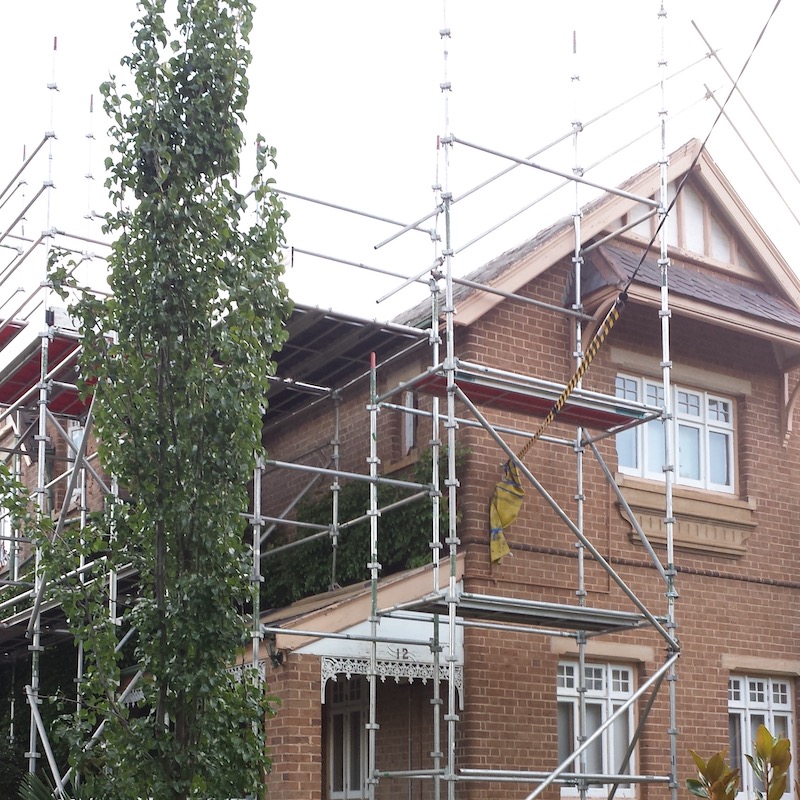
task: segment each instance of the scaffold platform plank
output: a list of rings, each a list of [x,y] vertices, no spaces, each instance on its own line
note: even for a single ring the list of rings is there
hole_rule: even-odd
[[[644,615],[634,612],[584,607],[539,601],[469,593],[460,593],[455,614],[462,619],[549,629],[559,631],[564,629],[597,633],[612,633],[646,626],[650,624]],[[444,615],[448,613],[448,602],[445,594],[434,593],[405,606],[402,610]]]
[[[564,385],[525,376],[493,370],[466,362],[457,361],[454,378],[457,385],[471,401],[478,405],[531,416],[546,417],[564,391]],[[660,408],[576,388],[570,395],[557,417],[557,421],[596,430],[611,430],[618,427],[659,417],[662,412]],[[428,393],[443,395],[447,387],[446,375],[441,371],[435,371],[421,378],[415,385],[418,390]]]
[[[85,410],[88,401],[81,399],[78,391],[74,384],[77,379],[79,342],[78,338],[57,331],[48,342],[48,380],[53,382],[48,403],[50,410],[57,414],[76,415]],[[0,403],[7,406],[12,405],[34,389],[39,382],[41,374],[41,342],[37,336],[25,349],[20,352],[4,370],[0,379]],[[31,393],[29,405],[34,405],[38,400],[36,393]]]
[[[27,322],[14,320],[4,321],[0,321],[0,323],[4,326],[0,332],[0,351],[4,348],[27,326]]]

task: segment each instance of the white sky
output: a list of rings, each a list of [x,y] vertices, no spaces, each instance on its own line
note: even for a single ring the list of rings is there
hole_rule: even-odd
[[[278,186],[288,191],[405,222],[419,218],[435,207],[431,187],[437,179],[436,136],[445,132],[443,44],[439,34],[445,19],[452,35],[448,42],[449,128],[457,137],[512,155],[525,157],[568,133],[574,118],[586,123],[657,81],[661,51],[660,0],[566,0],[559,4],[510,0],[436,0],[261,0],[255,19],[248,140],[260,131],[278,150]],[[28,183],[0,208],[0,236],[51,172],[57,189],[43,196],[26,216],[25,235],[36,236],[48,226],[99,238],[99,225],[84,218],[89,209],[106,210],[102,179],[106,126],[97,88],[128,51],[135,0],[4,0],[0,32],[0,192],[48,129],[57,132],[50,159],[45,149],[22,176]],[[373,247],[396,228],[299,200],[286,199],[292,218],[286,230],[292,246],[412,275],[431,265],[436,252],[429,236],[412,231],[377,251]],[[800,28],[799,4],[783,0],[741,83],[742,90],[799,175],[796,33]],[[670,73],[700,59],[708,50],[691,24],[693,18],[732,73],[737,76],[772,8],[774,2],[734,4],[720,0],[665,0],[664,51]],[[609,155],[657,125],[661,98],[657,90],[586,127],[578,142],[578,163],[583,167],[602,162],[586,176],[611,186],[659,158],[660,138],[654,133],[610,159]],[[408,291],[378,305],[374,301],[398,282],[325,260],[298,255],[287,279],[293,297],[299,301],[384,320],[423,297],[425,290]],[[800,271],[793,245],[799,228],[725,119],[709,139],[709,150],[790,263]],[[559,184],[559,179],[522,167],[453,207],[453,247],[458,248]],[[704,138],[717,111],[712,101],[702,102],[705,83],[725,97],[730,86],[715,61],[708,59],[667,84],[668,151],[692,137]],[[455,257],[454,267],[462,275],[574,210],[575,189],[567,187]],[[799,185],[738,98],[729,105],[730,117],[799,217]],[[455,196],[504,168],[509,162],[456,144],[446,179]],[[535,158],[541,163],[568,173],[576,162],[571,139]],[[44,260],[32,256],[0,290],[40,279]],[[14,254],[0,246],[0,271]],[[572,57],[572,31],[577,30],[578,58]],[[79,248],[101,253],[102,247],[77,243]],[[591,199],[591,191],[580,189],[580,202]],[[570,76],[580,74],[577,92]],[[94,93],[95,114],[87,112]],[[446,180],[440,163],[438,181]]]

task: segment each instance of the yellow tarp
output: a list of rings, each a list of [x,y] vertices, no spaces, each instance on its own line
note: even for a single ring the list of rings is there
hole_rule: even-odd
[[[490,501],[489,513],[490,519],[490,554],[492,562],[497,562],[505,556],[510,554],[511,550],[504,535],[504,530],[516,520],[521,506],[524,495],[517,466],[509,460],[504,466],[504,478],[496,484],[494,492]]]

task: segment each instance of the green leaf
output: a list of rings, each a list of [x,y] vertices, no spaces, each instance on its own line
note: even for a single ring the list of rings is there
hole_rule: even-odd
[[[725,764],[724,757],[722,752],[718,752],[711,757],[707,762],[704,776],[711,784],[719,781],[725,769]]]
[[[788,776],[784,773],[778,777],[776,776],[769,786],[769,790],[767,800],[780,800],[786,791],[788,780]]]
[[[770,757],[775,740],[774,738],[767,728],[762,723],[757,730],[755,744],[756,754],[760,757],[766,759]]]
[[[770,757],[770,763],[775,770],[784,772],[787,771],[791,762],[790,743],[789,739],[785,738],[779,738],[774,743]]]
[[[698,797],[706,798],[710,797],[705,784],[698,780],[690,778],[686,780],[686,787],[690,793]]]
[[[249,59],[242,32],[250,30],[252,5],[244,0],[179,2],[173,32],[164,19],[165,0],[143,0],[133,28],[134,51],[122,61],[133,71],[133,90],[121,96],[113,80],[103,85],[104,106],[111,117],[112,153],[106,185],[116,210],[106,218],[106,232],[116,236],[108,262],[113,297],[104,303],[84,294],[73,307],[84,335],[82,374],[85,392],[95,392],[95,422],[104,469],[118,477],[128,501],[111,505],[80,531],[69,530],[47,550],[58,572],[70,572],[78,558],[94,561],[93,582],[67,582],[55,588],[74,634],[84,642],[88,665],[82,715],[64,717],[64,741],[70,741],[73,763],[95,796],[181,798],[194,791],[206,796],[230,797],[256,793],[268,764],[263,726],[271,701],[262,690],[233,683],[224,669],[238,654],[250,625],[240,610],[253,599],[247,577],[241,510],[247,503],[246,485],[261,444],[261,420],[273,353],[285,339],[283,322],[291,307],[282,281],[283,207],[272,190],[263,190],[264,175],[256,177],[259,222],[248,230],[241,220],[241,199],[234,187],[248,86],[243,70]],[[140,570],[137,604],[125,613],[122,627],[110,624],[103,590],[111,571],[131,562]],[[144,699],[134,717],[114,700],[123,669],[145,670]],[[106,726],[102,748],[83,748],[91,728],[102,720]],[[139,637],[121,653],[116,649],[120,634],[134,626]],[[64,264],[54,264],[53,282],[63,288]],[[274,161],[274,150],[265,148],[259,173]]]

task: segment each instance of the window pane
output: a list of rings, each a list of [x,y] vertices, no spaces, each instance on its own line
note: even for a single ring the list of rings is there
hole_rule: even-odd
[[[709,436],[709,481],[714,484],[729,486],[731,484],[729,450],[730,435],[714,431],[710,431]]]
[[[636,429],[630,429],[616,434],[616,447],[618,459],[618,467],[625,468],[636,469],[638,466]]]
[[[628,714],[623,714],[613,723],[611,732],[613,747],[613,759],[611,766],[614,771],[620,774],[631,774],[631,767],[630,760],[623,767],[623,760],[626,754],[630,742],[629,719]],[[615,712],[620,706],[614,706]]]
[[[634,379],[623,376],[617,376],[615,383],[615,391],[616,397],[622,398],[628,400],[635,401],[639,401],[638,388],[638,382]]]
[[[575,688],[575,668],[573,665],[565,664],[559,664],[557,670],[557,686],[560,688]]]
[[[630,693],[631,689],[630,684],[630,675],[627,669],[620,669],[612,668],[611,672],[612,676],[612,691],[616,693]]]
[[[349,760],[349,789],[354,790],[361,787],[361,721],[359,712],[356,711],[351,713],[350,717]]]
[[[775,736],[793,738],[792,701],[790,683],[784,680],[758,676],[731,676],[728,689],[735,688],[734,692],[729,691],[729,729],[731,766],[742,768],[742,789],[747,797],[752,797],[763,788],[747,762],[744,754],[753,752],[759,725],[765,725]],[[783,710],[777,709],[785,703]],[[790,775],[790,784],[794,776]]]
[[[585,752],[586,756],[587,772],[597,774],[603,774],[602,741],[602,736],[591,743]],[[587,704],[586,710],[587,726],[587,736],[589,736],[599,729],[602,724],[602,706],[598,704]]]
[[[789,724],[787,716],[776,714],[773,718],[773,724],[771,730],[772,734],[777,737],[788,738],[789,736]]]
[[[558,716],[558,763],[560,764],[564,762],[574,750],[575,742],[575,738],[573,716],[573,704],[566,702],[559,702],[557,710]],[[569,770],[574,772],[574,766]]]
[[[789,688],[786,682],[773,681],[772,685],[773,705],[777,705],[788,706],[789,700]]]
[[[602,667],[586,666],[585,673],[586,688],[590,691],[603,692],[604,684],[604,671]]]
[[[750,736],[748,744],[750,748],[749,752],[753,752],[757,731],[760,725],[766,725],[766,720],[764,714],[750,714]],[[763,784],[754,774],[752,778],[755,791],[759,792],[763,791]]]
[[[710,225],[711,233],[711,250],[710,255],[714,258],[727,263],[732,263],[731,244],[729,236],[717,220],[711,215]]]
[[[706,253],[703,214],[703,204],[698,194],[689,185],[684,185],[682,192],[682,203],[684,230],[684,247],[691,251],[702,254]]]
[[[638,469],[637,433],[634,428],[620,433],[615,437],[618,460],[618,466],[621,468]],[[632,378],[617,375],[615,382],[615,393],[617,398],[633,401],[639,401],[639,388],[638,381]]]
[[[700,395],[693,392],[677,391],[677,399],[678,413],[687,416],[700,417]]]
[[[333,715],[331,732],[332,738],[332,762],[331,766],[332,776],[332,787],[333,791],[344,791],[344,715],[340,714]]]
[[[760,704],[762,705],[766,703],[766,683],[764,680],[756,679],[749,679],[748,684],[749,700],[751,704]]]
[[[716,398],[708,398],[708,419],[711,421],[726,423],[730,423],[731,419],[731,404],[727,401]]]
[[[699,429],[683,425],[679,425],[679,477],[695,480],[700,480],[700,433]]]
[[[665,438],[664,423],[659,420],[654,420],[647,423],[645,427],[646,443],[646,472],[649,474],[663,474],[663,470],[665,462]]]
[[[736,768],[741,769],[742,765],[741,719],[741,714],[730,713],[729,716],[729,730],[730,764],[731,768]]]

